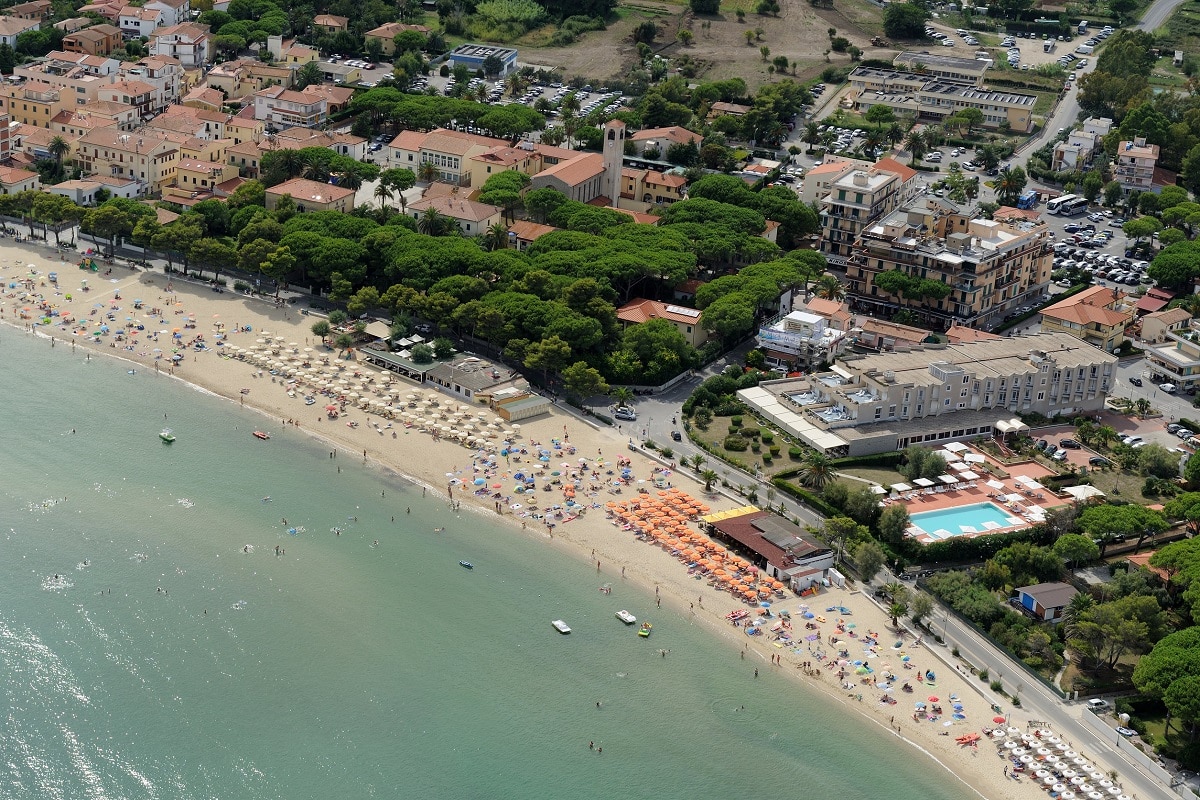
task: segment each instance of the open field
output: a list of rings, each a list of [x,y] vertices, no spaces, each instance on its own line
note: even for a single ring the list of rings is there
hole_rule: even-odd
[[[654,50],[666,57],[687,55],[702,65],[698,78],[711,81],[740,76],[752,91],[775,77],[770,74],[759,49],[768,46],[771,58],[782,55],[797,65],[793,73],[799,78],[814,78],[826,65],[849,63],[848,57],[831,53],[827,63],[825,54],[829,41],[827,30],[832,27],[864,51],[864,58],[874,55],[868,39],[880,32],[881,10],[864,0],[843,0],[835,10],[815,9],[800,0],[784,0],[780,14],[774,18],[753,14],[753,0],[726,0],[719,15],[698,18],[687,9],[686,3],[657,0],[630,0],[622,3],[607,30],[588,33],[581,40],[567,47],[544,47],[554,30],[545,28],[532,31],[516,42],[523,63],[562,67],[567,77],[580,76],[601,80],[621,75],[635,63],[636,50],[630,37],[634,29],[645,20],[653,20],[659,28]],[[695,39],[685,48],[674,38],[682,26],[690,29]],[[746,31],[756,32],[759,28],[763,32],[747,45]],[[736,11],[740,8],[747,12],[744,23],[737,22]]]

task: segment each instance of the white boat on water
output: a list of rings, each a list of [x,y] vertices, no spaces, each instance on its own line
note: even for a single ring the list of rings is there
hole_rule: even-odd
[[[562,620],[553,620],[551,624],[560,634],[571,634],[571,628]]]
[[[634,625],[637,621],[636,617],[626,610],[619,610],[615,616],[624,623],[628,625]]]

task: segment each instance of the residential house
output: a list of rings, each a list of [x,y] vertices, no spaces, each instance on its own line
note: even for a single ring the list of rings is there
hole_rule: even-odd
[[[684,199],[687,180],[682,174],[671,172],[666,173],[625,167],[622,171],[622,178],[620,200],[635,203],[641,207],[664,206]]]
[[[253,179],[259,177],[261,157],[264,151],[252,141],[242,141],[226,147],[226,152],[228,163],[236,167],[242,177]]]
[[[140,121],[149,117],[155,112],[156,108],[154,101],[155,87],[148,83],[134,79],[126,79],[102,87],[98,93],[100,102],[107,101],[132,106],[136,111],[136,121]]]
[[[210,26],[191,22],[184,22],[179,24],[159,28],[151,34],[148,48],[150,55],[171,57],[177,60],[184,68],[193,69],[202,68],[210,64],[215,51],[211,42]]]
[[[95,20],[89,17],[77,17],[73,18],[69,18],[53,23],[54,28],[61,31],[65,34],[71,34],[95,24]]]
[[[355,191],[326,183],[300,178],[295,178],[267,189],[265,201],[267,210],[274,210],[278,201],[285,195],[291,197],[299,212],[318,211],[339,211],[345,213],[353,210]]]
[[[155,113],[160,113],[175,104],[183,94],[186,81],[185,71],[181,63],[171,56],[151,55],[142,58],[135,62],[123,62],[120,67],[120,78],[127,80],[137,80],[151,85],[154,89],[152,96],[152,108]]]
[[[1157,144],[1147,144],[1145,137],[1136,137],[1133,141],[1120,141],[1114,163],[1113,177],[1121,186],[1126,195],[1131,191],[1151,191],[1153,187],[1154,170],[1161,150]]]
[[[73,52],[99,56],[107,56],[114,52],[123,48],[123,38],[120,29],[112,25],[106,24],[97,24],[69,34],[63,38],[62,49],[67,52]]]
[[[1072,599],[1078,592],[1072,585],[1061,582],[1051,582],[1015,588],[1018,605],[1035,618],[1045,622],[1056,622],[1061,620]]]
[[[1192,319],[1191,313],[1183,308],[1178,307],[1171,309],[1147,314],[1141,318],[1141,339],[1145,341],[1160,344],[1166,341],[1166,334],[1171,333],[1177,333],[1188,328]]]
[[[555,227],[527,220],[520,220],[513,223],[509,228],[509,243],[511,247],[523,252],[540,237],[560,229]]]
[[[285,89],[281,86],[274,86],[254,92],[254,118],[279,128],[319,126],[326,121],[328,104],[326,98],[318,93]]]
[[[226,163],[217,163],[207,160],[200,160],[189,158],[182,158],[177,162],[175,187],[183,190],[196,192],[200,191],[209,192],[216,186],[232,178],[238,177],[238,171],[236,167]]]
[[[0,16],[0,42],[15,48],[18,36],[24,32],[40,29],[40,21],[7,16]]]
[[[86,118],[109,121],[117,128],[121,130],[130,131],[137,127],[140,122],[141,117],[136,107],[119,101],[103,100],[96,100],[77,106],[73,110],[77,117],[82,116]]]
[[[61,93],[56,89],[35,84],[4,86],[0,89],[5,112],[11,121],[37,127],[50,128],[52,120],[68,106],[61,100]],[[74,108],[73,101],[69,107]]]
[[[709,338],[709,332],[701,326],[702,312],[693,308],[636,297],[617,309],[617,319],[626,328],[631,325],[643,323],[655,319],[661,319],[670,322],[684,337],[692,347],[701,347]]]
[[[331,116],[344,110],[349,104],[355,93],[353,89],[342,86],[334,86],[322,84],[311,84],[301,91],[311,96],[324,98],[326,105],[326,113]]]
[[[30,0],[32,1],[17,4],[9,7],[0,13],[17,19],[38,21],[39,22],[47,20],[52,16],[52,3],[48,0]]]
[[[588,153],[545,169],[532,177],[531,189],[552,188],[562,193],[572,200],[587,203],[603,196],[605,184],[605,165],[603,156],[595,153]],[[615,202],[617,198],[609,198],[610,202]]]
[[[127,6],[121,9],[118,19],[118,25],[124,37],[130,39],[150,37],[157,28],[167,26],[163,12],[159,7],[153,5],[141,6]]]
[[[852,253],[859,237],[867,227],[915,195],[918,190],[915,171],[891,159],[886,159],[865,170],[855,170],[843,174],[831,182],[829,194],[820,202],[820,218],[822,230],[821,247],[827,258],[836,265],[844,265]]]
[[[1109,392],[1115,388],[1117,358],[1063,333],[1044,333],[957,344],[927,344],[904,351],[844,355],[829,371],[739,391],[737,397],[790,434],[824,453],[855,456],[900,451],[917,442],[927,446],[978,435],[991,436],[1012,428],[1005,420],[1019,413],[1036,413],[1045,417],[1086,415],[1102,409]]]
[[[634,143],[636,153],[644,154],[646,150],[658,150],[660,159],[664,159],[668,150],[672,145],[685,144],[693,141],[699,149],[702,136],[688,129],[678,126],[642,129],[629,135],[628,139]]]
[[[302,44],[293,39],[286,40],[280,35],[272,35],[267,38],[267,49],[274,61],[293,68],[311,62],[320,61],[320,55],[318,50]]]
[[[348,18],[329,14],[317,14],[313,20],[313,27],[319,31],[330,34],[348,30]]]
[[[38,172],[7,166],[0,166],[0,194],[18,194],[24,191],[35,191],[41,188]]]
[[[1134,305],[1134,312],[1138,316],[1163,310],[1175,299],[1175,292],[1157,287],[1149,287]]]
[[[390,144],[392,162],[395,166],[408,168],[418,173],[424,163],[432,165],[437,170],[437,179],[443,182],[466,186],[472,186],[471,159],[496,147],[508,145],[508,141],[439,128],[429,132],[402,131]]]
[[[739,117],[743,116],[751,111],[751,106],[740,104],[719,101],[713,103],[710,107],[708,118],[710,121],[721,116],[728,116]]]
[[[457,194],[443,195],[432,197],[427,196],[407,205],[407,215],[419,221],[428,209],[432,209],[443,217],[453,220],[463,235],[476,236],[487,233],[491,226],[503,222],[503,209],[497,206],[475,202]]]
[[[1049,232],[1044,224],[980,219],[974,212],[944,199],[923,195],[866,226],[859,235],[851,255],[845,262],[852,307],[885,320],[902,307],[911,310],[929,327],[943,330],[956,323],[984,329],[999,321],[1030,299],[1041,296],[1049,285],[1053,256]],[[940,297],[933,293],[917,298],[894,294],[875,283],[882,273],[900,273],[912,280],[928,280],[950,287],[950,294]],[[847,202],[831,203],[843,190],[838,181],[838,195],[830,195],[825,207],[847,207],[846,217],[856,209]],[[857,225],[858,221],[829,214],[835,223]]]
[[[293,80],[293,72],[289,67],[272,65],[247,59],[241,59],[214,65],[206,74],[205,81],[209,87],[224,91],[229,105],[238,105],[255,92],[269,86],[291,87]]]
[[[75,160],[86,173],[138,180],[141,195],[157,195],[174,181],[176,164],[179,154],[179,144],[149,130],[136,133],[124,133],[111,127],[90,130],[81,137]]]
[[[227,114],[181,105],[173,105],[152,120],[146,123],[148,127],[163,131],[172,131],[183,135],[187,138],[194,137],[209,139],[233,138],[227,131],[234,118]]]
[[[360,160],[366,157],[368,141],[362,138],[346,132],[325,131],[315,130],[308,128],[296,127],[281,131],[275,135],[271,149],[293,149],[297,150],[310,147],[318,147],[330,149],[341,155]]]
[[[67,197],[78,205],[88,207],[97,205],[97,194],[103,190],[107,196],[133,199],[139,196],[138,190],[139,185],[136,181],[93,178],[65,181],[58,184],[44,186],[42,191]]]
[[[416,31],[427,37],[431,30],[424,25],[409,25],[392,22],[386,23],[366,32],[364,38],[366,42],[378,41],[383,53],[388,56],[395,55],[395,45],[394,40],[396,35],[409,30]]]
[[[1106,118],[1088,118],[1083,123],[1081,129],[1073,129],[1065,141],[1058,142],[1055,146],[1052,160],[1051,169],[1056,172],[1065,171],[1084,170],[1091,167],[1097,154],[1103,152],[1103,138],[1112,130],[1113,120]]]
[[[114,25],[118,25],[120,13],[124,8],[125,4],[124,0],[97,0],[97,2],[87,4],[76,9],[76,13],[87,14],[93,14],[107,20],[107,22]]]
[[[145,3],[145,7],[159,10],[162,14],[164,26],[174,26],[186,22],[191,19],[191,13],[190,0],[149,0]]]
[[[186,106],[197,108],[214,112],[220,112],[224,106],[224,96],[220,91],[204,86],[197,86],[184,96],[181,103]]]
[[[1107,352],[1114,352],[1124,340],[1125,329],[1133,322],[1133,311],[1131,306],[1117,290],[1101,286],[1094,286],[1041,310],[1041,330],[1047,332],[1061,332],[1071,335]]]
[[[50,145],[56,136],[60,136],[70,147],[63,160],[71,162],[79,137],[60,133],[52,129],[20,123],[10,123],[4,116],[0,114],[0,160],[7,163],[17,155],[22,156],[22,160],[27,163],[54,158]]]

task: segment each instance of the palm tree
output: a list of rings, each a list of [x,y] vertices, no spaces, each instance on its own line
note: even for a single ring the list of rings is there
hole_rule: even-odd
[[[1016,199],[1024,185],[1024,182],[1019,175],[1009,167],[1005,167],[998,173],[995,183],[995,190],[998,202],[1008,205],[1015,205]]]
[[[447,227],[447,220],[442,214],[432,207],[428,207],[422,214],[418,222],[418,232],[430,236],[438,236],[443,235]]]
[[[624,406],[633,401],[634,394],[630,388],[626,386],[616,386],[610,391],[609,395],[618,407]]]
[[[899,618],[907,614],[908,608],[906,603],[897,602],[893,602],[887,610],[888,614],[891,618],[893,628],[899,628]]]
[[[709,469],[700,473],[700,477],[704,482],[704,491],[707,492],[711,491],[712,484],[718,480],[719,476],[716,471]]]
[[[904,148],[912,154],[912,163],[915,163],[923,156],[927,149],[926,138],[920,130],[913,129],[909,131],[904,140]]]
[[[436,180],[438,176],[438,171],[436,167],[432,162],[426,161],[419,166],[417,173],[419,179],[424,182],[430,183]]]
[[[488,249],[493,251],[506,248],[508,245],[508,230],[502,223],[493,223],[487,230],[485,238]]]
[[[820,490],[833,481],[836,474],[831,460],[823,453],[815,451],[809,451],[803,458],[800,464],[798,476],[802,485],[808,488]]]
[[[907,603],[909,596],[909,590],[907,586],[897,581],[892,581],[880,588],[893,602],[902,603]]]
[[[816,296],[823,299],[839,301],[843,300],[846,295],[846,286],[840,282],[836,276],[828,274],[820,277],[820,279],[816,282],[815,291]]]
[[[352,170],[348,170],[338,175],[337,185],[343,188],[349,189],[356,192],[362,185],[362,178],[358,173]]]
[[[1115,429],[1108,425],[1102,425],[1095,431],[1095,439],[1101,446],[1106,447],[1117,438],[1117,433]]]
[[[701,467],[706,463],[707,459],[701,454],[695,454],[691,459],[691,463],[693,467],[697,472],[701,472]]]
[[[1142,419],[1145,419],[1147,414],[1151,407],[1150,401],[1145,398],[1139,398],[1134,401],[1134,409]]]
[[[60,170],[61,170],[65,156],[70,152],[71,147],[68,141],[61,136],[56,135],[51,140],[48,146],[48,151],[55,160]]]
[[[905,132],[903,126],[898,122],[893,122],[884,133],[884,138],[894,146],[903,140],[905,136]]]
[[[821,133],[817,122],[810,122],[806,124],[802,137],[802,141],[808,145],[808,153],[812,152],[813,146],[821,141]]]
[[[979,194],[980,179],[976,176],[962,183],[962,190],[965,197],[968,202],[973,201]]]
[[[380,202],[380,209],[384,208],[386,202],[391,200],[393,196],[391,188],[384,182],[381,180],[374,190],[374,195]]]

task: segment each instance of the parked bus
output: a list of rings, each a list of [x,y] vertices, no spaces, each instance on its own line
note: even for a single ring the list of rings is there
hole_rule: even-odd
[[[1075,195],[1071,194],[1067,194],[1053,199],[1048,202],[1046,206],[1047,213],[1052,214],[1058,214],[1060,209],[1063,205],[1079,198]]]
[[[1074,216],[1086,212],[1089,206],[1089,202],[1086,198],[1078,197],[1069,202],[1060,205],[1058,213],[1062,216]]]
[[[1025,191],[1020,196],[1017,203],[1017,208],[1024,210],[1032,209],[1036,207],[1039,199],[1039,194],[1035,191]]]

